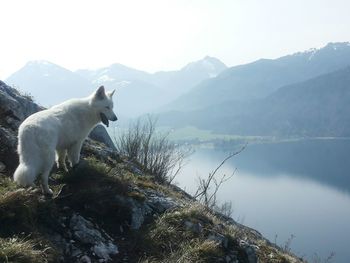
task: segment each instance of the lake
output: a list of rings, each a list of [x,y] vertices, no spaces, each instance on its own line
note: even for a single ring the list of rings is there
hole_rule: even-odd
[[[297,255],[311,261],[320,258],[324,261],[333,251],[335,255],[331,262],[346,263],[350,262],[350,139],[312,139],[306,140],[276,143],[254,144],[248,145],[246,149],[225,164],[218,174],[230,174],[237,168],[236,172],[232,178],[223,185],[218,194],[218,200],[223,201],[231,201],[233,206],[233,219],[257,230],[271,241],[279,245],[284,246],[288,239],[293,235],[290,248]],[[195,193],[198,175],[204,177],[211,171],[228,155],[229,151],[210,148],[199,148],[190,158],[189,162],[178,176],[176,180],[180,186],[190,193]]]

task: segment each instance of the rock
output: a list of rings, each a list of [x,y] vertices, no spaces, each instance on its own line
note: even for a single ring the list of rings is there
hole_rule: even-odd
[[[78,248],[73,245],[72,245],[71,249],[70,256],[75,257],[76,257],[82,254],[82,251]]]
[[[119,204],[125,207],[128,207],[129,211],[131,211],[130,226],[131,229],[136,230],[140,228],[144,222],[146,217],[151,214],[152,210],[148,205],[142,202],[139,202],[130,197],[120,196],[116,196],[116,199]]]
[[[73,214],[70,220],[69,226],[73,234],[74,239],[73,242],[77,241],[81,244],[90,246],[90,250],[94,253],[94,255],[100,259],[100,262],[107,262],[111,259],[111,255],[119,254],[117,245],[114,244],[112,239],[101,231],[91,222],[83,217],[77,214]],[[73,253],[74,250],[71,247],[70,251],[70,255],[74,257],[74,256],[79,254],[77,251]]]
[[[130,170],[131,171],[135,174],[140,175],[140,176],[143,175],[143,172],[133,163],[129,161],[127,161],[128,167]]]
[[[155,212],[158,214],[160,214],[171,209],[174,209],[180,206],[180,204],[170,197],[168,197],[164,195],[163,194],[150,189],[142,191],[144,192],[142,193],[147,197],[146,200],[147,205]]]
[[[254,263],[258,262],[258,260],[257,256],[253,247],[250,246],[245,248],[245,253],[247,254],[248,262],[250,263]]]
[[[13,130],[17,130],[21,122],[30,115],[36,112],[45,109],[32,101],[32,99],[27,96],[23,96],[19,91],[6,85],[4,82],[0,81],[0,125],[11,128]]]
[[[145,210],[140,207],[135,206],[133,207],[132,208],[132,214],[131,225],[131,229],[136,230],[140,228],[143,223],[145,218],[144,219]]]
[[[191,231],[197,234],[199,234],[203,232],[203,226],[198,222],[199,223],[194,223],[190,221],[185,221],[184,224],[186,229]]]
[[[5,163],[4,165],[1,161],[0,164],[0,172],[3,172],[6,168]]]
[[[92,262],[90,258],[86,255],[82,256],[79,260],[78,263],[91,263]]]
[[[145,200],[142,202],[134,199],[130,197],[120,196],[116,196],[116,200],[121,206],[128,207],[128,210],[131,211],[130,226],[131,229],[135,230],[139,229],[146,219],[149,216],[153,214],[159,214],[163,213],[168,210],[176,208],[180,206],[175,200],[170,197],[165,196],[161,193],[151,189],[141,189],[134,187],[131,191],[140,192],[144,197],[145,195]]]
[[[116,150],[116,148],[111,138],[103,125],[97,125],[91,132],[88,137],[96,141],[100,142],[104,144],[108,147],[114,150]]]
[[[211,240],[218,243],[221,246],[225,248],[229,247],[228,246],[228,238],[223,235],[219,233],[212,233],[206,238],[209,240]]]
[[[246,255],[247,259],[249,263],[256,263],[258,262],[258,258],[256,254],[256,249],[258,249],[258,247],[254,245],[249,244],[248,242],[244,240],[240,240],[239,245],[244,251]]]
[[[16,151],[17,145],[17,139],[13,131],[0,125],[0,159],[9,171],[13,172],[18,165],[18,155]]]
[[[84,141],[82,149],[82,155],[86,157],[89,156],[93,155],[98,158],[103,160],[103,161],[107,163],[111,163],[111,160],[119,160],[120,158],[119,154],[117,152],[101,143],[97,143],[89,138],[88,138]]]
[[[119,253],[118,248],[118,247],[111,242],[106,243],[100,242],[98,244],[94,244],[96,245],[92,248],[92,250],[97,256],[106,261],[99,261],[102,262],[106,262],[109,260],[111,260],[110,255],[114,255]]]
[[[94,227],[92,223],[81,216],[79,215],[73,214],[73,215],[70,221],[70,227],[73,231],[73,234],[74,238],[81,242],[85,244],[95,244],[95,242],[103,239],[101,233],[96,229]]]

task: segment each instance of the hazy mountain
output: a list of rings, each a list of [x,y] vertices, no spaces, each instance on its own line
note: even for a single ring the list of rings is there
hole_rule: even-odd
[[[350,136],[350,66],[340,70],[322,75],[303,82],[289,85],[282,87],[265,98],[244,102],[232,101],[208,107],[204,109],[190,112],[170,112],[160,116],[160,123],[166,125],[177,126],[194,125],[200,128],[225,133],[248,135],[319,136]]]
[[[207,56],[202,59],[191,63],[190,63],[178,71],[166,71],[156,72],[152,77],[152,82],[161,87],[162,87],[168,91],[174,96],[177,96],[184,93],[188,91],[193,87],[201,82],[206,79],[214,78],[215,77],[227,68],[225,64],[216,58]]]
[[[115,103],[116,110],[120,116],[129,117],[136,117],[143,114],[151,112],[161,103],[165,96],[165,92],[156,86],[150,83],[139,80],[131,80],[133,81],[124,80],[124,81],[105,83],[100,84],[105,84],[108,89],[116,89]]]
[[[207,56],[202,59],[188,64],[179,70],[175,71],[162,71],[152,74],[121,65],[122,64],[114,64],[108,67],[95,70],[78,70],[76,73],[87,79],[93,84],[101,85],[101,84],[119,87],[121,84],[124,88],[126,83],[132,84],[136,82],[139,84],[144,83],[150,94],[154,94],[157,96],[149,98],[149,95],[143,98],[152,100],[152,109],[156,109],[161,106],[173,100],[178,96],[188,91],[193,87],[206,79],[215,77],[220,73],[227,68],[226,65],[216,58]],[[146,108],[141,108],[138,110],[138,114],[142,114],[146,113],[151,109],[148,107]],[[147,90],[146,89],[140,96],[147,95]],[[130,98],[135,95],[135,92],[130,93]]]
[[[6,81],[8,84],[16,86],[25,92],[30,93],[35,99],[39,103],[45,106],[53,105],[73,97],[81,97],[87,95],[100,85],[105,85],[107,89],[118,89],[115,97],[117,110],[120,116],[134,117],[148,113],[171,101],[177,96],[207,78],[214,77],[227,67],[216,58],[206,57],[203,59],[189,64],[178,71],[159,72],[152,74],[138,70],[119,64],[113,64],[110,66],[94,70],[81,69],[74,72],[70,71],[52,63],[45,61],[33,61],[29,62],[22,68],[10,76]]]
[[[207,56],[201,60],[190,63],[178,71],[167,71],[157,72],[153,74],[138,70],[118,64],[114,64],[108,67],[95,70],[78,70],[76,73],[88,80],[93,85],[105,85],[110,88],[116,88],[118,96],[116,96],[117,104],[122,115],[132,117],[151,112],[168,103],[178,96],[191,88],[205,79],[214,77],[227,68],[219,59]]]
[[[77,74],[89,81],[91,85],[96,86],[104,85],[109,89],[116,89],[116,95],[114,99],[116,103],[116,108],[119,115],[126,117],[133,117],[150,112],[160,105],[166,94],[162,89],[152,83],[152,75],[146,72],[138,70],[119,64],[112,64],[111,66],[93,70],[80,70],[76,71]]]
[[[105,83],[109,83],[124,81],[131,81],[135,80],[147,82],[151,82],[151,74],[125,66],[121,64],[116,63],[107,67],[101,68],[94,70],[89,70],[85,69],[77,70],[76,73],[93,83],[98,83],[96,84]]]
[[[50,106],[67,99],[72,98],[87,96],[93,89],[90,82],[71,71],[47,61],[30,61],[23,67],[6,79],[7,84],[15,86],[24,92],[28,93],[34,97],[35,101],[44,106]]]
[[[162,89],[175,94],[178,94],[188,90],[202,81],[206,79],[215,77],[220,73],[227,68],[226,65],[216,58],[207,56],[200,60],[190,63],[181,69],[174,71],[162,71],[152,74],[138,70],[119,64],[112,64],[111,66],[93,70],[88,70],[84,69],[75,71],[76,73],[93,83],[109,83],[125,81],[135,81],[135,80],[149,83]]]
[[[224,71],[215,78],[205,80],[187,93],[183,95],[168,105],[165,109],[172,110],[193,110],[203,108],[211,105],[220,104],[226,101],[237,100],[248,100],[262,98],[270,94],[282,86],[307,80],[316,76],[340,69],[350,64],[350,43],[331,43],[320,49],[313,49],[286,56],[276,59],[262,59],[248,64],[232,67]]]

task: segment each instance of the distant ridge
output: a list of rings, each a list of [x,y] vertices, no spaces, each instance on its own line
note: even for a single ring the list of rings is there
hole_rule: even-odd
[[[307,51],[300,52],[274,59],[261,59],[254,62],[229,68],[214,78],[208,79],[204,81],[165,107],[164,110],[172,110],[183,111],[200,109],[208,106],[222,103],[228,101],[235,101],[248,100],[266,97],[267,96],[282,86],[302,81],[343,68],[350,64],[350,42],[343,42],[341,43],[329,43],[325,47],[318,49],[311,49]]]
[[[45,106],[50,106],[70,98],[86,96],[99,85],[104,85],[109,89],[117,89],[116,103],[119,116],[134,117],[151,112],[191,89],[195,85],[208,78],[214,77],[227,68],[220,60],[208,56],[200,60],[190,63],[177,71],[159,72],[152,74],[116,63],[106,67],[94,70],[83,69],[73,72],[48,61],[30,61],[26,65],[6,79],[7,84],[13,85],[34,96],[37,102]]]
[[[191,125],[203,129],[226,134],[249,135],[286,136],[285,137],[303,136],[312,137],[350,137],[350,66],[330,73],[324,74],[308,80],[282,87],[265,98],[243,102],[227,102],[194,111],[182,112],[170,112],[159,115],[160,124],[175,127],[179,127]]]

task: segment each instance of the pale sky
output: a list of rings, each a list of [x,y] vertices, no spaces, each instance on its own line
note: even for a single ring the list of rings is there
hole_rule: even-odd
[[[95,0],[0,0],[0,79],[3,79],[21,67],[29,60],[47,60],[72,70],[80,68],[96,68],[118,63],[149,72],[178,69],[189,62],[200,59],[207,55],[217,57],[229,66],[246,63],[262,58],[274,58],[314,47],[319,48],[330,42],[350,41],[350,0],[171,0]]]

